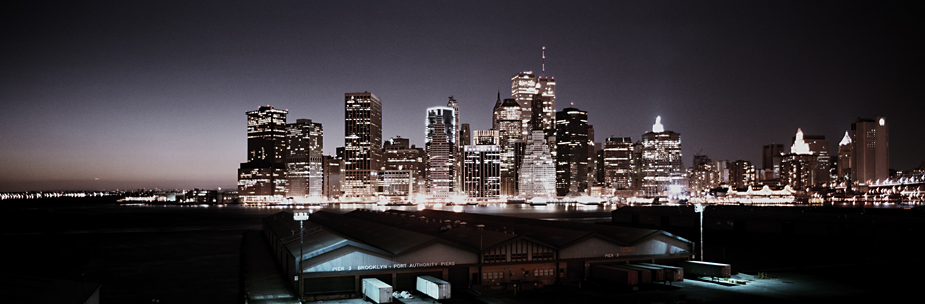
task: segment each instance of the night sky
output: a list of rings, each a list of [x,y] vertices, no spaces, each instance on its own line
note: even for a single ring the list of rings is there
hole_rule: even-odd
[[[824,135],[833,144],[831,154],[856,117],[885,116],[890,126],[890,162],[893,169],[904,170],[918,166],[925,158],[922,80],[922,10],[915,6],[877,1],[863,3],[792,1],[586,1],[100,1],[3,1],[0,55],[0,191],[153,188],[235,188],[238,164],[246,161],[246,112],[267,105],[289,110],[289,121],[304,117],[323,124],[325,155],[343,144],[344,93],[370,91],[383,100],[383,139],[399,135],[423,146],[425,108],[444,105],[451,94],[460,102],[461,120],[474,130],[489,129],[497,93],[510,97],[510,77],[523,70],[541,71],[541,46],[546,46],[546,75],[557,79],[557,111],[570,105],[588,112],[598,143],[613,134],[638,140],[660,114],[665,129],[681,133],[685,167],[697,153],[732,161],[742,158],[760,166],[762,144],[781,143],[788,147],[798,127],[808,135]]]

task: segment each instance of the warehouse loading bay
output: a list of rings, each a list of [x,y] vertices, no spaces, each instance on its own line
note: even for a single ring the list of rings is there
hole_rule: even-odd
[[[437,301],[415,292],[413,299],[394,299],[392,303],[496,303],[500,304],[529,303],[805,303],[917,303],[921,298],[910,287],[915,281],[878,280],[868,277],[857,279],[854,273],[864,273],[900,265],[873,264],[840,271],[830,267],[797,271],[776,272],[768,274],[763,278],[757,275],[742,273],[734,274],[730,279],[745,283],[735,284],[712,281],[708,278],[698,279],[689,279],[669,285],[658,283],[640,285],[636,292],[630,289],[604,285],[589,281],[581,286],[547,286],[543,288],[517,292],[506,290],[480,290],[454,291],[454,298]],[[350,299],[319,301],[306,303],[373,303],[366,299]],[[843,277],[834,281],[833,277]],[[867,280],[870,284],[861,283]]]

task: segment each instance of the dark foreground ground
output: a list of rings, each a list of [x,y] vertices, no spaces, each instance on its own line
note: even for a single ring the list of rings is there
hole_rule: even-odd
[[[117,206],[106,200],[70,200],[50,202],[32,201],[0,201],[0,235],[7,255],[4,276],[50,277],[101,283],[101,303],[243,303],[242,242],[244,232],[260,230],[260,219],[282,210],[229,207],[165,207]],[[453,303],[677,303],[791,303],[795,302],[920,303],[924,293],[919,285],[925,266],[917,241],[921,236],[899,233],[864,239],[798,238],[769,235],[709,234],[705,237],[707,260],[732,263],[737,278],[747,281],[745,285],[730,286],[703,281],[689,280],[669,286],[653,285],[634,291],[589,281],[581,286],[549,286],[542,289],[517,293],[501,290],[484,290],[455,293]],[[699,238],[695,233],[675,232],[691,240]],[[757,278],[758,272],[768,272],[768,278]]]

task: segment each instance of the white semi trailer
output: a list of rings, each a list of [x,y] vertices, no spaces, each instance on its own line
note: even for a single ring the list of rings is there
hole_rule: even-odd
[[[451,284],[443,280],[430,276],[418,276],[416,287],[418,291],[431,297],[438,300],[445,299],[449,299],[451,295]]]
[[[375,303],[392,303],[392,286],[385,283],[378,279],[372,278],[366,278],[362,280],[362,291],[364,295]]]

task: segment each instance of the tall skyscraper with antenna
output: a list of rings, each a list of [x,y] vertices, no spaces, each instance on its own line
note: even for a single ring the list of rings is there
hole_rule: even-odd
[[[523,140],[526,141],[530,136],[531,131],[537,129],[543,130],[551,151],[555,151],[555,136],[556,120],[555,89],[556,85],[554,77],[549,77],[545,76],[545,45],[542,49],[542,66],[541,75],[537,76],[531,71],[520,72],[512,77],[512,96],[522,108],[522,130]],[[537,128],[537,122],[532,121],[537,119],[540,119],[541,128]]]

